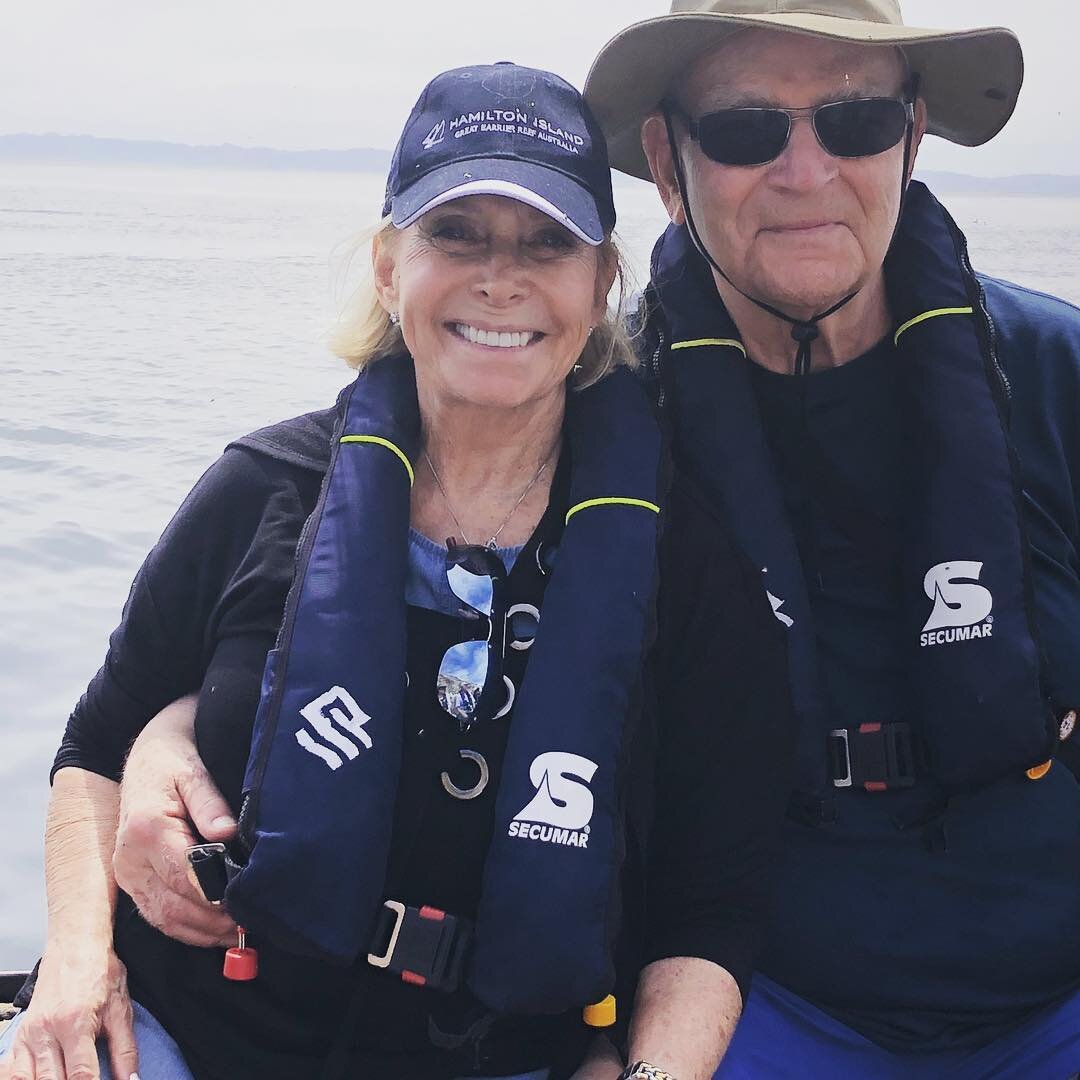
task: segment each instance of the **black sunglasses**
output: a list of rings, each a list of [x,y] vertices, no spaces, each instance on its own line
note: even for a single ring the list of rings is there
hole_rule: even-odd
[[[729,166],[755,166],[770,163],[782,153],[790,137],[793,119],[810,117],[818,142],[831,155],[843,158],[856,158],[877,155],[897,145],[914,119],[913,95],[909,91],[903,100],[884,97],[842,100],[799,109],[741,107],[721,109],[694,119],[675,101],[665,100],[662,107],[669,113],[679,115],[686,124],[691,138],[699,144],[703,153],[712,161]]]
[[[466,614],[486,619],[486,636],[451,646],[444,654],[437,677],[437,696],[441,707],[459,722],[460,731],[465,732],[477,721],[494,717],[495,706],[505,695],[505,684],[502,676],[506,617],[505,587],[507,575],[503,562],[493,550],[479,545],[459,545],[449,538],[445,563],[448,585],[455,596],[465,606]]]

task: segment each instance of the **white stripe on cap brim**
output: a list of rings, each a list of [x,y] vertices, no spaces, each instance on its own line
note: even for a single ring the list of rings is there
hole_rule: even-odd
[[[475,179],[440,193],[402,221],[394,223],[397,228],[404,229],[435,208],[462,197],[474,195],[495,195],[510,198],[530,206],[545,214],[564,226],[577,237],[591,246],[598,246],[603,242],[587,235],[568,215],[542,196],[522,185],[510,181],[494,179]]]

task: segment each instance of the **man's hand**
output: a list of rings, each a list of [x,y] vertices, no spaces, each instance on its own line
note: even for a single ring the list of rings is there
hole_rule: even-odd
[[[236,927],[225,910],[206,901],[187,863],[186,848],[202,841],[225,842],[235,835],[236,823],[225,800],[211,780],[197,752],[194,740],[195,698],[193,694],[166,707],[141,733],[128,756],[121,788],[120,815],[113,866],[118,885],[132,897],[146,921],[172,938],[200,947],[236,944]]]

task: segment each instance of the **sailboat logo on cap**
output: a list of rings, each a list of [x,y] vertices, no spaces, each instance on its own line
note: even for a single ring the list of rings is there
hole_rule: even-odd
[[[446,120],[441,118],[432,128],[426,137],[422,140],[422,144],[425,149],[430,149],[437,144],[442,142],[445,137],[446,131]]]

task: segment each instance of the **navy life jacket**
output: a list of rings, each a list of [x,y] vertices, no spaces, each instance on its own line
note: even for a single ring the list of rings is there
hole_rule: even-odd
[[[623,761],[641,701],[643,660],[654,636],[661,473],[660,437],[651,407],[631,373],[622,369],[586,390],[568,394],[564,433],[571,463],[567,522],[544,594],[542,618],[516,700],[502,768],[472,947],[464,972],[468,988],[487,1008],[502,1014],[558,1013],[601,999],[612,990],[627,798]],[[406,650],[405,588],[412,466],[421,444],[413,365],[407,356],[383,360],[358,377],[345,398],[318,504],[300,536],[296,570],[276,648],[268,656],[244,787],[241,834],[249,856],[226,890],[228,909],[246,928],[264,933],[282,947],[346,965],[368,951],[384,892],[402,753]]]
[[[915,703],[913,724],[928,752],[930,773],[949,794],[1049,760],[1057,742],[1057,723],[1042,686],[1017,463],[1008,435],[1008,385],[995,357],[994,332],[959,229],[924,185],[913,182],[885,268],[888,293],[896,323],[895,346],[906,376],[913,410],[912,431],[923,450],[900,558],[905,589],[909,668]],[[718,294],[711,274],[684,227],[670,226],[653,251],[652,313],[669,337],[659,342],[653,360],[660,373],[660,390],[674,435],[674,460],[722,506],[742,547],[760,568],[777,617],[789,628],[789,657],[793,697],[800,720],[796,783],[809,816],[829,820],[831,788],[826,751],[831,724],[819,686],[813,618],[798,552],[747,369],[746,350]]]

